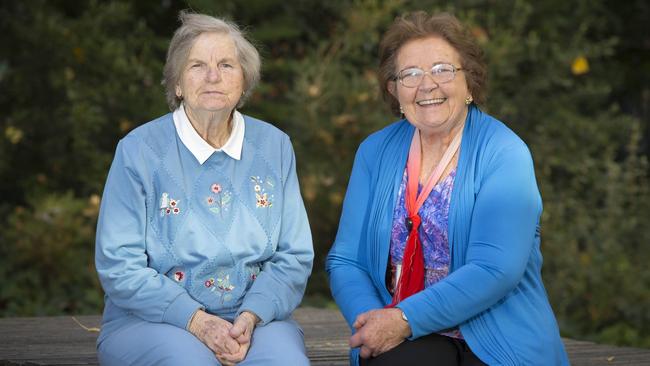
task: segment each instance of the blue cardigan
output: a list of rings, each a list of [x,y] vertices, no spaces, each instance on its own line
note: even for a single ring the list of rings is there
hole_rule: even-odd
[[[313,251],[311,234],[297,179],[294,153],[288,136],[268,123],[244,115],[245,129],[241,160],[235,160],[222,151],[214,153],[201,165],[177,136],[171,113],[136,128],[120,141],[105,186],[98,223],[96,243],[96,267],[106,295],[104,317],[100,341],[134,316],[153,322],[162,322],[185,328],[192,314],[199,308],[231,320],[246,309],[255,312],[264,324],[274,320],[287,318],[300,302],[312,267]]]
[[[409,320],[413,339],[458,326],[473,352],[483,361],[491,365],[567,365],[568,361],[555,319],[542,282],[539,220],[542,210],[541,198],[537,188],[532,159],[526,144],[502,123],[471,105],[466,121],[449,214],[450,274],[445,279],[398,304]],[[407,121],[401,120],[371,135],[362,143],[356,155],[336,239],[327,259],[327,265],[332,293],[347,322],[351,325],[360,313],[384,307],[392,300],[385,283],[392,216],[414,129]],[[358,348],[351,351],[351,365],[358,362]]]

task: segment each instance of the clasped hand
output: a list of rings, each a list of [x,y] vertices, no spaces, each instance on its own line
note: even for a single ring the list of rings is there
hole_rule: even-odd
[[[193,334],[214,352],[219,362],[224,366],[231,366],[243,361],[250,347],[252,334],[255,327],[259,319],[255,314],[248,312],[242,312],[235,320],[232,324],[228,321],[198,309],[190,324],[189,331]]]
[[[353,325],[355,329],[355,333],[349,340],[350,347],[355,348],[360,347],[360,357],[365,358],[376,357],[402,343],[411,333],[411,329],[407,322],[402,319],[400,310],[395,308],[383,309],[373,310],[360,314],[356,319]]]

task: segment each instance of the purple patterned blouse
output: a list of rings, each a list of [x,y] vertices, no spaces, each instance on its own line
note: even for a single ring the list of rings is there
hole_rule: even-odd
[[[419,232],[424,251],[425,269],[425,287],[429,287],[447,276],[449,270],[450,256],[448,240],[448,215],[452,190],[457,169],[453,169],[449,175],[435,185],[419,211],[422,220]],[[408,177],[406,168],[399,189],[397,204],[394,210],[390,246],[390,261],[391,281],[389,289],[393,294],[396,287],[396,280],[401,272],[402,260],[408,236],[408,230],[405,224],[405,220],[408,216],[405,201],[407,181]],[[442,332],[439,334],[459,338],[463,338],[457,328],[447,332]],[[418,194],[423,187],[420,183],[418,187]]]

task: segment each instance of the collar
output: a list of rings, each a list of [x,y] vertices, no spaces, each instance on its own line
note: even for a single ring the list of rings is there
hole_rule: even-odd
[[[178,135],[182,142],[191,152],[201,165],[215,152],[222,151],[234,159],[240,160],[245,131],[245,125],[243,115],[235,109],[233,112],[233,127],[230,135],[227,141],[220,149],[216,149],[206,142],[198,133],[191,124],[182,104],[173,113],[173,120]]]

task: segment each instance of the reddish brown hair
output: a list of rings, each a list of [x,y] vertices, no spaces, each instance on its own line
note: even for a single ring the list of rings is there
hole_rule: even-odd
[[[435,36],[440,37],[449,43],[458,53],[461,59],[461,66],[466,74],[467,86],[476,104],[484,104],[486,97],[485,92],[487,81],[487,66],[483,57],[483,52],[473,35],[455,16],[445,13],[430,15],[423,11],[407,13],[397,18],[385,34],[379,46],[379,56],[380,62],[378,75],[383,98],[389,105],[392,112],[396,115],[400,116],[399,101],[389,92],[388,87],[389,82],[395,80],[396,74],[396,62],[397,54],[402,46],[410,41]]]

